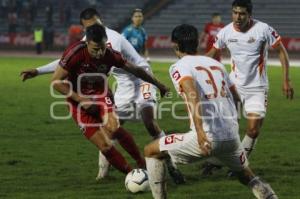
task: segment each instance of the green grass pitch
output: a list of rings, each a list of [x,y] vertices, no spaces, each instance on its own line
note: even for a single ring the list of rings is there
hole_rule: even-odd
[[[134,195],[126,192],[124,185],[125,176],[111,168],[109,177],[100,182],[95,181],[97,171],[98,153],[95,147],[82,136],[80,131],[72,120],[60,121],[51,119],[49,112],[50,104],[55,101],[60,101],[64,99],[55,99],[50,96],[49,89],[50,75],[45,75],[23,83],[18,75],[22,69],[47,63],[51,59],[31,58],[0,58],[0,91],[1,95],[0,124],[0,198],[9,198],[13,199],[24,198],[32,199],[57,198],[83,199],[87,198],[108,199],[146,199],[151,198],[151,192]],[[299,96],[300,84],[300,68],[291,68],[291,76],[296,94],[293,101],[286,100],[281,91],[282,75],[280,67],[269,67],[268,71],[270,82],[269,102],[267,115],[258,143],[257,148],[250,159],[250,164],[256,173],[271,184],[281,199],[300,199],[300,100]],[[169,179],[168,188],[169,198],[180,199],[200,198],[207,199],[254,199],[249,189],[240,185],[238,181],[226,178],[226,169],[219,171],[214,175],[204,178],[200,176],[200,168],[201,162],[195,164],[179,166],[187,178],[187,185],[175,186]],[[171,118],[171,113],[163,112],[163,119],[158,120],[160,125],[166,131],[184,132],[188,130],[188,121],[181,121]],[[149,142],[150,138],[142,124],[128,122],[124,127],[132,132],[141,150],[145,144]],[[168,85],[174,90],[168,75],[168,64],[158,63],[153,63],[153,70],[156,76]],[[62,106],[57,108],[56,113],[62,115],[67,113],[67,109]],[[245,129],[245,121],[242,119],[240,131],[242,136]],[[184,107],[178,107],[177,113],[185,115]],[[172,101],[182,100],[174,97]]]

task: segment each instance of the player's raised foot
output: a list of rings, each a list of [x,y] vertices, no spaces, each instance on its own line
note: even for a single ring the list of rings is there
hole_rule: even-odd
[[[202,171],[201,175],[204,176],[208,176],[212,175],[214,171],[219,170],[223,167],[218,165],[217,165],[207,162],[205,162],[202,166]]]
[[[254,194],[256,198],[261,199],[278,199],[278,197],[272,189],[270,185],[265,183],[261,183],[263,182],[257,184],[253,187],[252,188],[253,194]]]
[[[108,174],[109,169],[110,165],[106,158],[105,157],[100,151],[99,153],[99,169],[96,179],[96,181],[99,181],[107,176]]]

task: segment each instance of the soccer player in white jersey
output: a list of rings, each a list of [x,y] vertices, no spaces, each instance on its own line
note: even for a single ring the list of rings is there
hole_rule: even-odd
[[[234,101],[239,99],[234,85],[231,83],[223,65],[219,62],[211,58],[197,55],[198,39],[198,31],[194,26],[183,24],[175,28],[172,32],[172,40],[174,47],[175,53],[180,60],[171,66],[169,72],[176,90],[182,97],[186,104],[191,121],[191,128],[189,132],[184,134],[172,134],[158,139],[152,142],[145,147],[145,156],[150,185],[153,197],[156,199],[167,199],[165,172],[164,152],[168,152],[173,160],[177,163],[187,164],[203,158],[213,156],[236,172],[239,178],[240,182],[248,186],[252,189],[255,196],[260,199],[277,199],[277,196],[269,185],[262,182],[249,168],[247,158],[242,147],[238,132],[238,128],[237,113]]]
[[[206,55],[212,57],[221,49],[227,47],[229,50],[231,55],[232,67],[230,75],[230,79],[234,82],[236,86],[241,99],[242,105],[247,117],[247,127],[246,134],[242,141],[242,143],[248,157],[254,148],[266,113],[267,103],[268,83],[266,63],[268,54],[268,48],[270,47],[277,51],[283,68],[283,85],[282,89],[288,100],[293,98],[294,93],[289,76],[289,60],[287,52],[281,41],[281,38],[273,28],[267,24],[252,18],[252,5],[251,0],[234,0],[232,4],[232,18],[233,22],[224,27],[218,34],[214,46]]]
[[[165,135],[158,125],[155,119],[156,92],[156,88],[152,85],[146,82],[140,80],[122,69],[114,67],[111,73],[115,78],[118,85],[114,97],[115,103],[117,107],[116,113],[117,111],[121,124],[128,120],[141,119],[150,135],[155,139]],[[150,73],[152,73],[151,68],[147,61],[138,54],[133,47],[122,35],[115,31],[106,27],[106,31],[108,39],[107,45],[111,46],[115,50],[120,52],[126,60],[138,66],[143,68]],[[58,64],[59,60],[56,60],[48,64],[34,69],[30,69],[22,71],[23,81],[35,77],[35,76],[54,72]],[[80,13],[80,21],[84,28],[86,28],[97,23],[102,24],[99,13],[94,8],[87,8]],[[185,180],[181,173],[171,161],[168,161],[168,169],[169,173],[176,184],[182,184]],[[109,165],[104,156],[99,151],[99,171],[96,179],[99,180],[107,175]]]

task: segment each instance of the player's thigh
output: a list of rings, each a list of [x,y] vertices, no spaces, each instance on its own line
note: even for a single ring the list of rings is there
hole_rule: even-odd
[[[202,153],[199,146],[196,132],[194,132],[190,131],[190,132],[183,134],[173,134],[159,138],[159,148],[160,152],[167,151],[170,156],[175,163],[187,164],[193,162],[194,162],[202,158]]]
[[[218,148],[218,152],[215,155],[217,158],[232,170],[238,172],[242,171],[246,168],[248,167],[248,161],[243,148],[239,139],[234,139],[236,140],[227,141],[220,143],[219,143],[221,147]]]
[[[107,112],[104,116],[103,114],[103,122],[104,120],[103,125],[104,129],[108,131],[109,138],[110,137],[112,137],[114,132],[120,127],[119,119],[115,111],[109,111],[111,112]]]
[[[265,117],[267,109],[267,91],[262,89],[263,90],[251,91],[246,91],[244,95],[244,99],[243,104],[244,110],[248,118],[249,113],[250,114],[254,117],[256,117],[253,119],[261,119]]]

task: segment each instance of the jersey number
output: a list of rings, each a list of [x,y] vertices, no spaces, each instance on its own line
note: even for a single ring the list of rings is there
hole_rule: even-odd
[[[226,94],[225,86],[226,84],[224,80],[224,72],[223,71],[220,67],[216,66],[210,66],[211,72],[210,70],[209,70],[206,68],[201,66],[197,66],[196,69],[201,72],[205,72],[208,75],[209,79],[205,80],[206,83],[212,86],[214,92],[210,94],[206,94],[205,97],[208,99],[213,99],[218,97],[218,95],[219,93],[221,97],[226,97],[227,92]],[[219,92],[211,71],[216,71],[219,71],[221,74],[223,78],[223,80],[220,82],[222,83],[221,87],[221,91]]]

